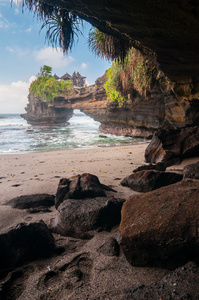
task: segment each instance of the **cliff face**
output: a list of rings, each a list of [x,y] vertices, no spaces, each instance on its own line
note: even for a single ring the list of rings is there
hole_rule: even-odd
[[[198,96],[199,88],[199,79],[198,75],[199,61],[199,5],[198,1],[182,0],[183,1],[173,0],[158,1],[150,0],[146,1],[144,0],[136,1],[118,0],[110,1],[100,0],[96,3],[89,0],[81,0],[77,1],[73,0],[44,0],[44,2],[64,8],[76,11],[78,15],[86,20],[104,32],[116,36],[121,39],[130,39],[135,47],[139,49],[144,53],[152,57],[156,57],[158,63],[165,74],[173,81],[177,83],[176,90],[181,91],[186,97],[186,94]]]
[[[135,91],[134,95],[125,102],[120,108],[116,102],[108,101],[104,87],[105,80],[105,75],[97,79],[94,85],[82,88],[74,88],[71,93],[66,93],[55,99],[53,104],[49,105],[48,103],[36,98],[31,93],[29,96],[29,102],[26,108],[27,113],[22,115],[30,124],[66,124],[72,116],[74,109],[79,109],[87,115],[93,118],[101,123],[100,131],[107,133],[111,133],[120,135],[129,136],[150,138],[157,129],[172,129],[198,125],[199,123],[199,102],[196,100],[188,100],[182,97],[177,96],[173,90],[173,85],[168,83],[163,73],[159,71],[153,81],[153,86],[147,91],[146,95],[142,95]]]
[[[34,95],[30,93],[28,96],[28,101],[29,101],[26,108],[25,107],[26,113],[21,115],[24,119],[26,119],[29,124],[36,125],[52,125],[63,124],[67,124],[68,120],[72,117],[73,113],[73,109],[69,107],[62,107],[58,106],[50,105],[46,102],[34,97]]]

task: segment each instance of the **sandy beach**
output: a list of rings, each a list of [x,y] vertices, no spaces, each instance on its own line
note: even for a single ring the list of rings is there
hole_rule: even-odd
[[[0,155],[0,163],[1,167],[0,172],[0,185],[1,189],[0,194],[0,203],[2,204],[6,201],[14,197],[27,194],[40,193],[44,193],[55,194],[60,178],[69,177],[86,172],[98,176],[101,183],[110,185],[119,192],[128,193],[129,189],[119,185],[120,180],[126,176],[131,174],[132,170],[144,163],[144,152],[147,144],[138,144],[134,145],[89,149],[63,150],[47,152],[42,152],[38,153],[34,152],[22,154],[18,154]]]
[[[0,229],[14,225],[16,222],[30,220],[26,218],[26,211],[16,210],[2,204],[13,198],[23,195],[46,193],[55,195],[58,185],[60,179],[64,177],[68,178],[74,175],[85,173],[90,173],[96,175],[102,184],[105,184],[117,191],[117,196],[126,199],[131,195],[137,193],[127,187],[120,186],[120,181],[125,177],[131,174],[134,169],[145,163],[144,158],[144,153],[148,143],[141,143],[141,144],[113,147],[101,147],[93,149],[86,149],[64,150],[44,152],[35,152],[19,154],[0,155],[0,221]],[[186,164],[194,162],[196,159],[190,159],[182,162],[182,164],[177,166],[173,166],[167,169],[182,169]],[[45,219],[45,215],[40,216],[40,213],[37,217],[41,217]]]
[[[128,188],[120,186],[120,181],[126,176],[131,174],[132,170],[144,163],[144,153],[145,149],[148,144],[141,144],[124,146],[89,149],[64,150],[44,152],[35,152],[19,154],[0,155],[0,221],[0,229],[5,229],[17,223],[26,221],[42,219],[47,223],[49,222],[48,218],[48,214],[38,214],[30,217],[25,210],[17,210],[2,204],[13,198],[23,195],[46,193],[55,195],[58,185],[60,179],[64,177],[68,178],[74,175],[84,173],[90,173],[98,176],[101,183],[110,186],[117,191],[118,196],[126,199],[135,192]]]
[[[64,247],[65,251],[58,256],[33,262],[20,268],[19,278],[12,280],[9,274],[2,282],[2,295],[3,299],[18,299],[22,300],[55,299],[81,300],[88,299],[92,300],[101,299],[113,300],[131,299],[130,292],[133,287],[147,285],[168,274],[168,270],[152,268],[139,268],[130,266],[121,251],[120,256],[107,256],[99,253],[99,249],[106,242],[113,238],[119,241],[120,239],[117,227],[108,232],[96,232],[95,236],[89,240],[77,239],[54,234],[57,245]],[[0,155],[0,231],[3,232],[19,223],[27,223],[42,220],[49,226],[51,221],[57,214],[55,207],[51,207],[49,212],[41,211],[33,214],[26,210],[14,209],[4,204],[11,199],[18,196],[42,193],[55,194],[61,178],[83,173],[90,173],[98,176],[101,183],[109,186],[117,191],[116,197],[126,199],[137,192],[120,185],[120,181],[126,176],[131,174],[133,170],[144,163],[144,153],[148,143],[134,145],[89,149],[63,150],[47,152],[4,155]],[[170,170],[181,169],[186,165],[197,160],[193,158],[183,161],[181,165],[169,167]],[[82,273],[81,279],[76,275]]]

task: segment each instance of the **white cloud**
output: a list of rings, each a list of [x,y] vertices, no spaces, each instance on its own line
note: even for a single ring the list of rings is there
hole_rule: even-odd
[[[19,57],[26,56],[24,55],[29,55],[30,53],[30,49],[28,48],[22,48],[18,46],[14,46],[16,47],[14,48],[7,46],[6,49],[8,51],[11,53],[13,53],[17,55]]]
[[[6,19],[4,20],[0,20],[0,29],[3,28],[8,28],[9,23]],[[1,17],[2,19],[2,16]]]
[[[17,82],[13,82],[9,85],[0,85],[0,113],[20,113],[24,112],[24,109],[28,101],[27,97],[28,95],[28,90],[31,82],[37,78],[33,76],[31,76],[28,82],[19,81]]]
[[[8,46],[7,45],[6,50],[7,50],[11,53],[15,53],[15,50],[12,48]]]
[[[0,17],[1,19],[2,15],[0,12]]]
[[[80,67],[81,70],[83,70],[87,69],[87,64],[83,62],[82,63]]]
[[[88,86],[91,84],[86,80],[85,81],[85,85]]]
[[[17,7],[15,10],[15,15],[19,14],[19,9]]]
[[[28,33],[32,31],[32,27],[29,27],[29,28],[24,31]]]
[[[51,47],[45,47],[47,48],[43,48],[40,50],[35,52],[34,55],[36,61],[40,61],[43,64],[49,65],[53,68],[57,68],[66,66],[70,64],[74,61],[74,58],[71,56],[64,56],[62,51],[61,48],[54,49]]]

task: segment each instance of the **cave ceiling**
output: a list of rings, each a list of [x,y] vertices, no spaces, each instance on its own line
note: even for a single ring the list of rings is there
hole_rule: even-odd
[[[167,0],[163,1],[159,0],[99,0],[95,1],[87,0],[44,0],[44,2],[63,8],[69,9],[75,11],[81,17],[104,32],[123,39],[128,39],[132,40],[132,44],[143,52],[153,56],[154,52],[160,67],[171,80],[178,82],[198,82],[199,56],[199,0]]]

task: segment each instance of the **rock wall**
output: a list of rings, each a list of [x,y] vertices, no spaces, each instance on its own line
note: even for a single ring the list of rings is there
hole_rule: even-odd
[[[147,91],[145,95],[142,95],[135,90],[133,95],[130,95],[129,99],[120,107],[116,102],[108,101],[104,87],[105,79],[105,75],[97,79],[94,85],[81,88],[75,88],[69,93],[62,94],[54,100],[55,101],[51,104],[36,98],[30,93],[28,97],[29,102],[26,108],[27,113],[22,115],[28,122],[34,125],[41,124],[47,125],[58,124],[67,124],[73,114],[73,109],[79,109],[87,115],[93,118],[101,123],[100,128],[101,132],[119,135],[136,137],[151,138],[154,133],[159,129],[168,129],[183,128],[187,126],[194,126],[199,124],[199,101],[195,100],[189,100],[176,94],[174,90],[174,84],[168,82],[162,71],[158,71],[153,81],[152,85]]]
[[[51,105],[46,102],[34,97],[34,95],[30,93],[28,96],[28,103],[26,109],[25,107],[26,113],[21,115],[29,124],[36,125],[52,125],[63,124],[67,124],[69,119],[72,117],[73,113],[73,109],[54,105]]]
[[[77,1],[73,0],[44,0],[44,2],[64,8],[76,11],[78,15],[97,27],[102,31],[120,38],[121,39],[130,39],[135,47],[152,56],[155,53],[159,64],[166,75],[173,81],[177,82],[180,89],[188,90],[191,86],[199,91],[198,78],[199,56],[199,37],[198,33],[199,29],[199,5],[198,1],[182,0],[183,1],[173,0],[165,0],[164,2],[156,0],[143,0],[137,1],[117,0],[111,1],[99,0],[96,7],[96,3],[88,0],[81,0]]]

